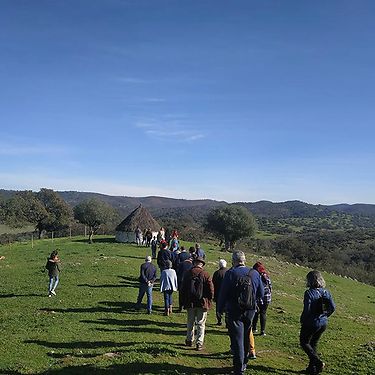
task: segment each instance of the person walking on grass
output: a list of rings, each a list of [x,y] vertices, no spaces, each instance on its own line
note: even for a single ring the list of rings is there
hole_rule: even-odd
[[[216,302],[216,311],[217,325],[220,326],[222,325],[222,316],[218,311],[218,299],[221,287],[222,282],[224,278],[224,276],[228,269],[226,268],[227,264],[226,260],[220,258],[219,263],[219,269],[214,272],[212,279],[214,286],[214,302]]]
[[[309,364],[306,370],[307,374],[315,375],[321,373],[325,365],[318,355],[317,350],[317,345],[320,338],[323,333],[327,328],[328,318],[335,310],[335,304],[329,291],[325,287],[325,282],[320,272],[315,270],[309,272],[306,277],[306,283],[307,289],[304,294],[304,304],[302,313],[300,319],[301,326],[300,335],[300,345],[309,358]]]
[[[226,272],[224,279],[220,290],[218,312],[222,314],[225,310],[227,314],[227,325],[231,343],[231,347],[233,354],[233,366],[235,375],[243,375],[246,369],[250,351],[250,333],[252,325],[252,320],[254,316],[256,307],[256,299],[263,298],[264,290],[259,273],[253,269],[245,266],[246,259],[245,254],[241,251],[235,251],[232,255],[232,263],[233,267]]]
[[[48,293],[48,297],[52,297],[52,295],[56,295],[56,288],[59,283],[59,274],[60,270],[59,266],[60,260],[58,256],[58,250],[54,250],[47,259],[47,262],[45,267],[48,271],[49,279]]]
[[[183,307],[187,309],[187,333],[185,342],[186,346],[192,347],[194,345],[195,335],[195,327],[196,329],[196,350],[200,351],[203,349],[205,330],[205,325],[207,317],[207,312],[211,306],[214,293],[214,287],[210,276],[204,269],[205,261],[202,257],[193,258],[193,267],[185,273],[183,277],[181,294]]]
[[[136,305],[136,309],[140,309],[143,297],[146,293],[147,299],[147,313],[150,314],[152,313],[152,291],[156,278],[156,268],[151,262],[151,257],[146,255],[145,262],[140,266],[139,287],[139,291],[137,300]]]
[[[177,281],[177,276],[175,271],[172,267],[172,263],[169,259],[166,262],[166,268],[161,272],[160,281],[160,290],[164,295],[164,302],[165,310],[164,315],[169,316],[172,312],[173,300],[172,295],[175,290],[176,292],[178,288]]]
[[[266,329],[266,315],[268,306],[271,302],[272,290],[272,284],[269,276],[264,266],[260,261],[254,264],[253,268],[259,272],[263,284],[264,290],[264,295],[263,299],[257,299],[257,309],[253,319],[252,330],[255,334],[257,332],[257,328],[258,316],[260,319],[260,336],[266,336],[265,327]]]
[[[152,255],[152,259],[156,259],[156,256],[158,244],[156,236],[154,236],[151,242],[151,249]]]

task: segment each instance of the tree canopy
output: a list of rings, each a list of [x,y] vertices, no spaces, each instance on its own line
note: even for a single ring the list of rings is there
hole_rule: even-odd
[[[102,201],[95,199],[91,199],[84,201],[74,207],[74,218],[83,224],[89,226],[89,242],[92,243],[93,239],[93,235],[97,232],[101,225],[108,223],[116,214],[114,209],[109,205]]]
[[[13,227],[21,227],[28,224],[34,224],[39,233],[40,238],[44,231],[54,231],[62,229],[66,227],[70,224],[72,216],[72,211],[68,204],[53,190],[43,188],[37,193],[30,191],[22,191],[17,193],[3,204],[3,216],[6,224]]]
[[[247,209],[243,207],[235,205],[226,206],[214,209],[208,214],[206,225],[206,229],[216,234],[225,244],[225,248],[227,249],[233,250],[235,244],[239,239],[253,236],[257,227],[255,219]]]

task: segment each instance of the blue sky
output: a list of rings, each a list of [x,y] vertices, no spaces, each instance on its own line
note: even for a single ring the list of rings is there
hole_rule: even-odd
[[[0,188],[38,190],[42,187],[64,190],[94,191],[114,195],[140,196],[157,195],[180,198],[211,198],[229,201],[286,200],[297,199],[312,203],[375,203],[375,126],[375,44],[374,1],[321,0],[313,1],[287,0],[282,1],[166,0],[77,0],[51,1],[1,0],[0,6]]]

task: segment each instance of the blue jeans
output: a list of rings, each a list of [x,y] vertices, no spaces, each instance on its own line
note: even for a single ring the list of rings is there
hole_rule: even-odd
[[[147,311],[151,312],[152,310],[152,292],[153,286],[148,286],[148,285],[144,283],[140,283],[139,286],[139,292],[137,300],[137,306],[140,307],[143,298],[145,293],[146,293],[147,299]]]
[[[57,275],[55,276],[49,276],[49,290],[47,291],[52,292],[50,291],[56,289],[56,288],[59,282],[59,276]]]
[[[248,357],[250,346],[250,341],[249,337],[255,310],[249,310],[238,316],[232,316],[228,313],[228,319],[227,321],[231,344],[231,348],[233,351],[233,359],[234,375],[241,375],[244,373],[245,367],[248,361]]]
[[[165,309],[167,309],[171,306],[173,305],[172,295],[173,291],[174,290],[167,290],[162,293],[164,293],[164,297]]]

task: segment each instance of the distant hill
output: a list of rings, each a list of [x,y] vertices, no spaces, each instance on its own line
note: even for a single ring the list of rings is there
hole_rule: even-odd
[[[155,196],[141,197],[114,196],[91,192],[65,191],[58,192],[67,203],[72,207],[85,200],[92,198],[99,199],[109,204],[118,210],[122,216],[129,213],[135,208],[141,204],[154,212],[165,211],[169,209],[176,210],[194,209],[195,211],[201,209],[205,212],[212,208],[228,204],[227,202],[208,199],[197,200],[179,199]],[[353,204],[317,205],[311,204],[296,200],[283,202],[273,202],[264,200],[255,202],[235,202],[249,209],[255,216],[269,218],[280,218],[325,217],[329,216],[333,212],[370,217],[375,217],[375,204]],[[0,197],[7,199],[17,192],[16,191],[0,189]]]

